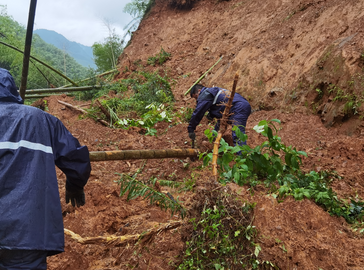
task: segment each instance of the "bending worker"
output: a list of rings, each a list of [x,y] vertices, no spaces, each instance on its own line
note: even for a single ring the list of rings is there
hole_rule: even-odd
[[[62,211],[60,201],[55,165],[64,172],[67,178],[66,183],[66,203],[71,202],[73,206],[81,206],[85,204],[84,187],[88,180],[91,170],[89,152],[86,146],[81,146],[79,142],[66,128],[59,119],[41,110],[34,107],[23,105],[23,101],[19,95],[12,76],[7,70],[0,68],[0,270],[27,269],[47,270],[46,257],[59,253],[64,251],[64,233]]]
[[[189,123],[188,130],[190,139],[195,140],[196,137],[195,132],[196,127],[200,122],[207,111],[209,111],[207,117],[210,121],[215,118],[218,119],[214,129],[219,132],[220,124],[220,119],[222,118],[222,114],[228,101],[228,97],[229,91],[218,87],[208,88],[196,83],[191,90],[190,95],[198,101]],[[248,101],[239,94],[235,93],[230,111],[229,121],[235,126],[238,126],[241,132],[245,133],[245,127],[249,116],[251,112],[251,107]],[[242,146],[247,143],[245,142],[239,141],[234,131],[232,133],[234,146],[238,144]]]

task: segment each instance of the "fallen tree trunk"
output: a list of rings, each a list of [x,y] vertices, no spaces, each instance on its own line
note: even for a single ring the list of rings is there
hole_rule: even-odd
[[[67,229],[64,229],[64,233],[81,244],[104,244],[109,245],[116,246],[124,244],[136,242],[141,240],[145,241],[154,235],[159,234],[160,232],[173,229],[182,225],[182,222],[178,221],[179,222],[174,222],[163,225],[157,228],[153,228],[141,234],[128,235],[122,236],[116,236],[112,235],[104,237],[105,236],[89,237],[84,237],[84,238],[77,234]]]
[[[174,158],[198,157],[199,153],[197,149],[158,149],[154,150],[126,150],[104,151],[94,151],[90,152],[90,161],[101,161],[118,160],[141,159],[151,159]]]

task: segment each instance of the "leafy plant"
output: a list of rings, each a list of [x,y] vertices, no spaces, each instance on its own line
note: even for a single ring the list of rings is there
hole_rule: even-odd
[[[160,53],[155,56],[151,57],[148,58],[147,63],[150,65],[155,66],[157,64],[161,65],[168,60],[171,55],[171,54],[166,52],[163,48],[161,48]]]
[[[297,200],[301,200],[304,198],[312,199],[331,214],[344,217],[350,223],[363,219],[364,215],[364,201],[350,199],[350,203],[338,198],[337,195],[329,186],[332,180],[339,177],[336,173],[327,171],[304,173],[299,169],[302,162],[301,156],[308,156],[305,152],[297,150],[291,146],[286,146],[281,142],[281,138],[276,135],[278,131],[275,125],[281,122],[276,119],[269,121],[264,120],[254,127],[255,132],[256,131],[269,139],[253,149],[246,145],[231,147],[226,142],[222,141],[219,151],[220,158],[217,160],[220,167],[220,181],[225,182],[233,181],[240,185],[249,184],[253,187],[258,184],[263,183],[280,197],[291,195]],[[237,127],[234,127],[237,137],[242,141],[246,140],[247,136],[241,133]],[[204,163],[206,166],[213,156],[208,154],[204,156]],[[204,132],[211,141],[215,134],[209,130]]]
[[[162,104],[158,106],[155,104],[151,104],[146,107],[149,111],[142,115],[140,120],[130,119],[118,119],[117,123],[116,124],[120,127],[128,128],[130,126],[137,126],[142,127],[147,129],[146,135],[156,135],[157,131],[157,130],[153,128],[154,125],[159,122],[164,121],[171,122],[172,118],[168,111],[164,109],[164,105]]]
[[[172,217],[176,213],[180,214],[183,219],[186,214],[186,210],[179,202],[174,199],[173,200],[168,196],[162,193],[157,191],[151,187],[145,184],[140,181],[136,180],[136,176],[130,176],[126,174],[121,174],[121,178],[117,182],[120,186],[120,197],[127,193],[127,200],[131,200],[140,197],[149,201],[150,204],[156,204],[162,209],[166,211],[170,209]]]
[[[294,148],[285,146],[281,141],[281,138],[273,134],[273,130],[278,131],[274,124],[281,122],[276,119],[269,121],[263,120],[254,128],[257,132],[268,138],[268,141],[263,142],[262,144],[252,149],[247,145],[243,145],[229,146],[223,139],[218,153],[222,155],[218,162],[220,169],[223,182],[233,181],[240,185],[247,183],[251,179],[266,179],[267,183],[271,183],[277,179],[277,177],[287,172],[294,172],[298,170],[301,163],[301,155],[307,156],[306,152],[298,151]],[[236,125],[233,129],[240,141],[247,141],[247,135],[242,133]],[[214,137],[214,133],[207,129],[205,133],[211,141]],[[204,163],[206,166],[213,156],[209,154],[204,157]],[[229,165],[234,160],[232,168]],[[283,161],[280,156],[284,157]]]
[[[182,262],[177,269],[181,270],[190,269],[257,269],[259,263],[258,258],[261,248],[258,244],[254,243],[254,238],[256,237],[257,231],[255,227],[251,225],[251,220],[250,213],[253,206],[234,199],[225,194],[218,194],[217,197],[206,198],[200,217],[191,219],[190,222],[193,227],[193,231],[192,238],[186,242],[187,248]]]

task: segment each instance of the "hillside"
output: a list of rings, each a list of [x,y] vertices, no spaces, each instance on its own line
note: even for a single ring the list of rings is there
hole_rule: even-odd
[[[201,82],[207,86],[232,87],[234,74],[240,74],[237,90],[250,101],[254,111],[249,118],[247,126],[248,144],[252,147],[259,146],[264,138],[252,129],[262,120],[281,119],[279,134],[283,142],[307,153],[302,165],[303,171],[334,172],[339,176],[329,183],[338,197],[353,203],[359,199],[364,200],[364,175],[360,165],[364,162],[363,88],[364,46],[363,32],[364,22],[364,1],[319,0],[281,1],[245,0],[215,1],[205,0],[192,2],[157,1],[134,33],[129,44],[119,58],[119,73],[114,80],[126,79],[134,71],[142,69],[158,70],[174,80],[172,91],[176,100],[176,110],[195,107],[195,102],[184,94],[198,78],[222,57],[221,61]],[[185,258],[186,242],[198,238],[198,233],[188,220],[196,218],[207,205],[217,210],[216,192],[220,192],[234,216],[243,210],[235,205],[241,201],[243,206],[253,203],[254,207],[249,228],[255,228],[254,238],[255,244],[242,245],[248,256],[238,258],[255,260],[255,269],[315,270],[320,269],[364,269],[362,220],[350,225],[344,218],[331,215],[313,199],[296,200],[291,196],[277,198],[277,191],[270,190],[263,184],[252,186],[229,183],[225,186],[213,182],[210,169],[202,166],[202,160],[168,159],[93,162],[91,177],[86,187],[86,205],[77,210],[64,202],[65,175],[58,173],[65,228],[79,235],[66,234],[66,252],[48,259],[50,269],[72,270],[77,269],[176,269]],[[47,98],[48,111],[61,119],[75,136],[92,151],[113,150],[190,148],[186,122],[157,123],[157,136],[145,136],[139,128],[111,129],[89,118],[80,119],[78,113],[58,103],[57,99],[76,105],[90,106],[66,96]],[[154,178],[193,183],[191,188],[182,191],[163,186],[155,188],[170,193],[189,210],[188,218],[182,220],[179,215],[161,210],[158,206],[140,198],[128,201],[125,196],[119,198],[121,173],[147,182]],[[205,118],[197,129],[197,148],[206,152],[206,141],[203,131],[211,126]],[[171,55],[165,65],[154,67],[148,64],[148,59],[160,53],[162,48]],[[231,269],[223,266],[207,264],[204,269]],[[147,236],[133,239],[138,234]],[[187,3],[193,6],[180,8]],[[219,237],[226,232],[221,229]],[[198,259],[203,260],[203,251]],[[237,237],[242,231],[235,231]],[[362,211],[360,206],[354,210]],[[189,253],[197,254],[195,249]]]
[[[34,31],[34,34],[37,34],[46,42],[53,45],[59,49],[66,52],[80,64],[85,67],[90,67],[96,69],[96,66],[93,59],[93,55],[92,48],[75,42],[70,41],[60,34],[54,31],[45,29],[38,29]]]

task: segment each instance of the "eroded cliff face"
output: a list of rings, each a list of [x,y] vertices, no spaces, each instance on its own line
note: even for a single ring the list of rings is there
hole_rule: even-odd
[[[182,10],[172,7],[168,1],[156,0],[156,4],[134,33],[130,44],[120,57],[119,66],[121,71],[139,60],[146,65],[148,57],[158,54],[162,48],[172,56],[165,64],[173,78],[177,80],[173,90],[177,100],[184,98],[183,93],[222,56],[222,60],[216,66],[201,82],[207,86],[217,85],[228,88],[232,86],[233,77],[237,71],[240,76],[237,90],[250,101],[254,109],[266,109],[281,108],[291,112],[297,110],[323,114],[322,119],[329,127],[361,113],[360,100],[363,99],[361,74],[364,61],[364,41],[363,37],[364,19],[364,1],[316,0],[296,0],[292,1],[278,0],[251,0],[211,1],[207,0],[194,2],[193,7]],[[345,111],[343,106],[353,100],[356,112],[350,109]],[[337,90],[330,90],[336,86],[343,91],[343,98],[337,98]],[[323,108],[327,102],[331,102],[330,106]]]

